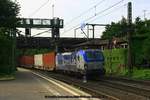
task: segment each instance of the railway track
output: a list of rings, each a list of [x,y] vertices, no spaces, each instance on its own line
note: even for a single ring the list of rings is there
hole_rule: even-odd
[[[150,84],[150,80],[139,80],[131,79],[123,77],[117,77],[109,76],[105,76],[104,79],[106,80],[110,80],[117,81],[126,82],[134,84],[144,85],[149,86]]]
[[[131,81],[131,82],[123,80],[124,81],[120,80],[115,81],[117,80],[112,80],[108,79],[110,80],[103,79],[102,80],[98,80],[101,81],[98,83],[109,87],[115,88],[120,90],[125,91],[129,93],[133,93],[139,95],[140,95],[147,98],[149,100],[150,100],[150,86],[148,86],[148,83],[144,82],[146,85],[142,85],[140,81],[140,83],[136,82],[138,83],[134,83],[137,81]]]
[[[60,74],[58,74],[51,72],[45,72],[38,70],[35,71],[34,69],[34,72],[47,76],[53,78],[64,82],[71,85],[77,87],[75,88],[79,88],[84,91],[85,91],[90,94],[93,96],[91,97],[97,98],[101,98],[101,100],[120,100],[117,98],[102,92],[98,90],[97,91],[95,86],[94,88],[96,89],[91,88],[91,84],[93,83],[87,83],[89,84],[85,83],[82,83],[84,82],[80,79],[72,78],[68,76]]]
[[[116,79],[111,79],[113,80],[106,78],[99,80],[89,80],[86,84],[85,82],[84,84],[82,79],[73,78],[69,76],[60,74],[53,73],[51,72],[47,72],[39,71],[37,72],[45,75],[49,77],[51,77],[64,82],[70,84],[79,88],[89,93],[94,96],[99,96],[97,97],[104,98],[106,100],[132,100],[150,100],[150,87],[148,88],[148,83],[144,83],[147,84],[146,86],[138,85],[141,84],[140,82],[135,84],[135,80],[134,83],[132,80],[130,83],[128,79],[128,81]]]

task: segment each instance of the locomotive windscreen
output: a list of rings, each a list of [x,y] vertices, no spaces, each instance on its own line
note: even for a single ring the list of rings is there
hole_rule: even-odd
[[[98,51],[86,51],[85,54],[85,60],[88,61],[103,61],[104,59],[102,52]]]

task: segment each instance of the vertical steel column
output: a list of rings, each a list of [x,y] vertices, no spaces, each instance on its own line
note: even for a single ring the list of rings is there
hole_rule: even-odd
[[[74,29],[74,38],[76,38],[76,29]]]
[[[95,33],[95,28],[94,30],[95,25],[92,25],[93,30],[92,28],[93,32],[93,40],[95,36],[94,37]]]
[[[132,4],[130,1],[128,4],[128,31],[127,35],[128,41],[128,62],[129,74],[131,74],[133,70],[132,61],[132,56],[131,43],[131,35],[132,21]]]
[[[87,25],[87,35],[89,39],[89,25]]]

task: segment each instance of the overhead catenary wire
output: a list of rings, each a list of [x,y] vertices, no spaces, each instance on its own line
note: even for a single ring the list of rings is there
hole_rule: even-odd
[[[90,17],[83,21],[85,22],[92,19],[100,14],[104,13],[105,11],[109,10],[123,2],[125,0],[120,0],[120,1],[114,4],[103,10],[97,13],[96,14],[96,15]],[[79,27],[80,24],[78,24],[70,28],[62,33],[63,34],[70,31],[75,28],[78,27]]]
[[[79,18],[83,15],[87,13],[93,9],[94,9],[99,5],[103,3],[103,2],[107,0],[102,0],[90,8],[80,14],[69,21],[65,23],[67,24],[64,26],[67,26],[71,24],[71,23]]]
[[[102,17],[104,17],[114,12],[115,11],[121,10],[119,9],[122,7],[123,7],[127,6],[127,2],[126,4],[124,4],[116,8],[105,14],[100,16],[96,16],[96,18],[94,18],[94,19],[89,21],[88,23],[92,22]]]
[[[42,4],[42,5],[29,15],[29,17],[31,17],[37,13],[39,10],[40,12],[40,9],[46,5],[49,1],[50,0],[47,0],[47,1]]]
[[[85,22],[91,19],[102,13],[103,13],[108,10],[111,9],[124,1],[125,0],[122,0],[114,4],[103,10],[97,13],[96,12],[96,16],[95,15],[90,17],[83,21]]]
[[[127,3],[124,4],[118,7],[107,13],[103,15],[99,16],[94,16],[92,17],[96,17],[96,18],[90,21],[88,22],[92,22],[96,20],[101,17],[104,17],[114,12],[115,10],[115,12],[119,10],[121,9],[119,8],[125,7],[129,4]],[[115,6],[112,5],[114,7],[118,5],[119,2],[120,5],[120,3],[124,1],[125,0],[122,0],[118,2],[115,4],[113,5]],[[113,8],[111,6],[109,7]],[[90,19],[89,17],[89,21]],[[108,8],[108,10],[109,10],[109,9]],[[100,13],[100,12],[99,11],[99,13]],[[99,14],[98,13],[98,15],[99,15]],[[88,20],[88,19],[87,19],[87,20]]]
[[[51,29],[41,32],[38,33],[32,36],[33,37],[43,34],[52,30]]]
[[[142,14],[138,16],[136,16],[141,18],[145,16]],[[146,14],[146,15],[150,15],[150,12],[148,10]]]
[[[29,15],[29,17],[31,17],[37,13],[39,10],[40,12],[40,9],[44,7],[50,0],[47,0],[47,1],[42,4],[42,5]],[[47,30],[36,34],[31,37],[33,37],[43,34],[50,31],[51,30]]]

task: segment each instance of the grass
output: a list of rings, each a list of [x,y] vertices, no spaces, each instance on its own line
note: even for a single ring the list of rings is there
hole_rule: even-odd
[[[109,76],[110,75],[118,77],[125,77],[138,80],[150,80],[150,69],[140,69],[134,68],[132,74],[129,74],[129,72],[126,68],[126,70],[122,70],[121,72],[117,73],[107,73],[105,74]]]
[[[132,78],[135,79],[149,80],[150,80],[150,69],[134,69],[132,74]]]

